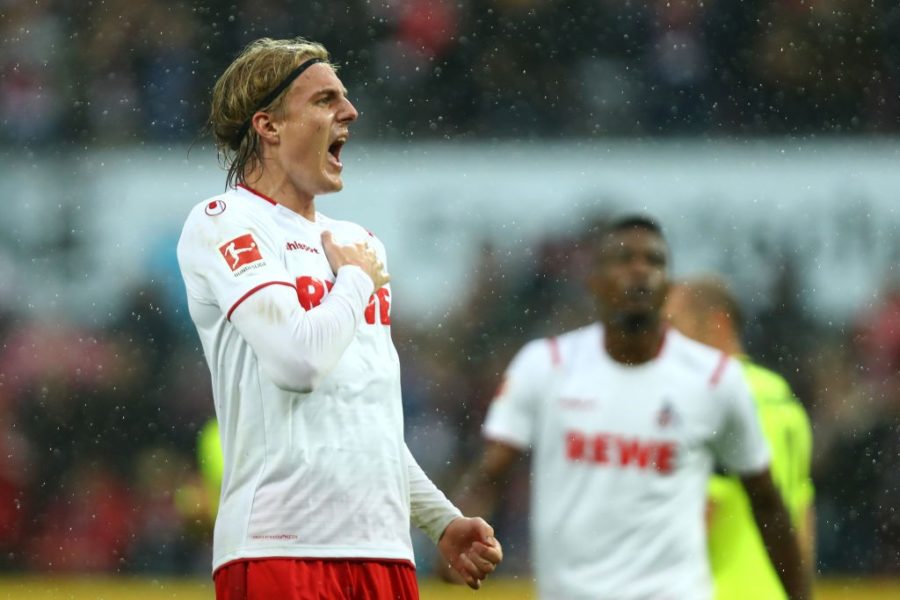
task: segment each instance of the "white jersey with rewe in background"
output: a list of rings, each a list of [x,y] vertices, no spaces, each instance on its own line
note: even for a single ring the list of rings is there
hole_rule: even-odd
[[[390,334],[390,286],[373,291],[372,281],[359,267],[345,266],[334,276],[319,238],[328,229],[339,245],[366,241],[386,264],[384,246],[361,226],[317,214],[313,222],[255,192],[240,186],[195,207],[186,221],[178,247],[178,258],[187,289],[190,314],[197,328],[210,371],[223,448],[225,470],[214,536],[213,569],[235,560],[266,557],[356,558],[414,560],[409,533],[410,517],[432,536],[459,514],[423,474],[406,447],[403,436],[399,362]],[[304,380],[305,365],[309,365],[309,381]],[[260,340],[260,331],[270,335]]]
[[[750,394],[737,362],[670,329],[658,357],[644,364],[630,367],[613,361],[605,351],[602,326],[595,324],[560,336],[529,342],[513,360],[485,421],[484,436],[532,452],[532,553],[540,597],[551,600],[707,600],[712,597],[704,524],[706,485],[715,460],[739,475],[761,472],[768,465],[769,455]]]

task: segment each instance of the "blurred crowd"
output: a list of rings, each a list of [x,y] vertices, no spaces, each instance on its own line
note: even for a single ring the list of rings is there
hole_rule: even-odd
[[[325,43],[342,67],[342,76],[363,115],[357,132],[375,138],[430,138],[688,134],[733,135],[897,132],[900,128],[900,6],[890,0],[725,1],[659,0],[640,2],[613,0],[358,0],[291,3],[284,0],[185,0],[74,2],[62,0],[2,0],[0,12],[0,143],[35,146],[63,143],[96,144],[193,140],[201,133],[213,80],[247,42],[262,36],[289,37],[300,35]]]
[[[172,292],[149,282],[132,293],[126,309],[110,324],[96,328],[2,309],[0,328],[0,569],[11,570],[208,575],[212,515],[198,469],[197,434],[214,414],[208,373],[195,333],[182,304],[169,301]],[[883,293],[844,327],[817,322],[798,307],[802,299],[786,275],[765,313],[748,314],[747,339],[751,355],[787,376],[810,414],[814,429],[819,571],[825,573],[900,574],[900,479],[900,288],[886,285]],[[478,451],[481,422],[505,365],[526,340],[584,325],[594,319],[593,303],[582,283],[589,264],[585,234],[544,240],[529,264],[513,266],[485,242],[464,302],[438,322],[417,322],[401,312],[392,315],[394,339],[401,356],[408,444],[425,469],[445,490],[456,487],[461,472]],[[524,572],[528,567],[527,517],[527,473],[522,470],[495,522],[507,551],[506,573]]]

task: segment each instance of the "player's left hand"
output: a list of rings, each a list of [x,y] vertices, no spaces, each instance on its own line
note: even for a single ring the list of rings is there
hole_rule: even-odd
[[[438,543],[438,549],[445,560],[470,588],[479,590],[483,580],[496,569],[503,556],[502,548],[499,542],[494,536],[493,528],[481,518],[460,517],[452,521],[446,528]]]

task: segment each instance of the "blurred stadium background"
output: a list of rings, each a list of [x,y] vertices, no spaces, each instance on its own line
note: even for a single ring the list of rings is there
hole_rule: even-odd
[[[190,206],[222,189],[225,178],[201,129],[213,79],[245,43],[258,37],[306,35],[329,46],[362,116],[344,153],[346,191],[319,201],[322,211],[361,222],[386,241],[394,283],[393,330],[403,366],[409,444],[430,476],[448,489],[478,447],[478,427],[503,366],[526,339],[589,322],[593,311],[580,282],[586,269],[582,240],[589,226],[622,211],[644,210],[660,218],[672,241],[676,276],[713,271],[723,273],[743,298],[751,354],[789,377],[814,422],[819,598],[900,598],[900,201],[900,8],[891,0],[715,1],[528,0],[144,1],[1,0],[0,13],[0,448],[0,598],[209,598],[209,518],[204,508],[196,460],[196,434],[213,413],[206,367],[185,310],[173,247]],[[528,598],[525,473],[496,521],[508,558],[492,597]],[[468,597],[469,593],[426,583],[423,598]],[[416,537],[422,576],[428,578],[430,548]]]

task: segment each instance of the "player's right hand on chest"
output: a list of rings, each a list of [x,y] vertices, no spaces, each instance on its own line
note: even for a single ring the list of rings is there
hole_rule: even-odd
[[[390,281],[390,275],[386,272],[383,264],[378,258],[373,249],[366,243],[358,243],[347,245],[340,245],[334,242],[331,231],[323,231],[321,238],[325,254],[335,275],[341,266],[354,265],[359,267],[371,277],[376,290]]]

